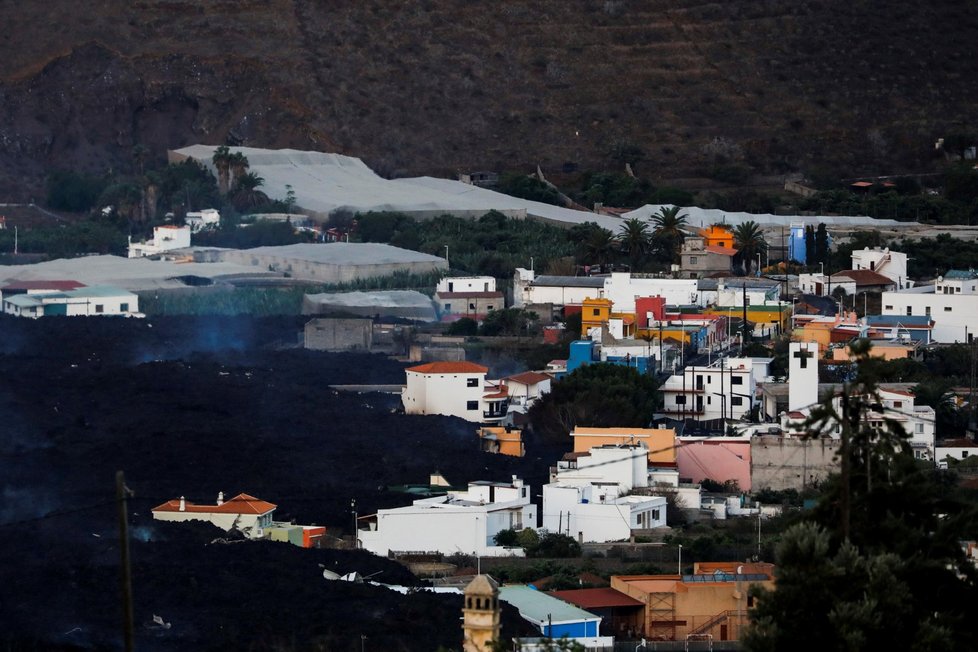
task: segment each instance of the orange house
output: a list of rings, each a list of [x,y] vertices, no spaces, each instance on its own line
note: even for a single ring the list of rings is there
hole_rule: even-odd
[[[753,605],[754,598],[749,595],[749,587],[757,585],[770,589],[774,587],[773,564],[761,564],[723,563],[713,564],[696,564],[692,575],[651,575],[611,576],[611,587],[645,604],[643,627],[644,636],[653,640],[683,640],[709,637],[715,641],[740,640],[742,629],[748,624],[748,611]]]
[[[480,441],[480,449],[485,452],[518,457],[524,457],[525,451],[522,436],[522,432],[519,428],[496,426],[484,426],[477,431]]]
[[[613,303],[610,299],[598,298],[587,298],[582,302],[581,319],[581,337],[586,339],[591,328],[606,326],[611,318],[611,311]]]
[[[734,234],[726,225],[714,224],[707,228],[699,230],[698,235],[704,239],[704,243],[705,247],[714,246],[726,249],[734,249]]]
[[[643,443],[648,447],[648,464],[655,466],[675,466],[677,462],[676,453],[675,429],[667,428],[648,429],[644,428],[609,428],[577,426],[571,434],[574,442],[574,452],[583,453],[588,452],[591,448],[606,445],[623,445]]]

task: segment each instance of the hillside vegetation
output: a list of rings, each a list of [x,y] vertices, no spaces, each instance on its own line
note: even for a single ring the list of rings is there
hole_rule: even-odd
[[[917,169],[931,161],[934,139],[976,123],[978,61],[965,46],[978,38],[978,8],[970,1],[872,3],[861,0],[703,2],[698,0],[517,0],[461,5],[447,0],[395,3],[381,1],[247,0],[107,0],[80,12],[76,2],[53,0],[42,3],[2,3],[4,57],[0,65],[0,194],[19,200],[37,192],[45,174],[55,168],[97,171],[131,165],[132,146],[143,143],[159,158],[166,149],[199,142],[336,151],[361,156],[383,174],[448,174],[471,169],[526,170],[540,163],[545,171],[620,169],[627,161],[652,179],[702,175],[737,182],[747,175],[822,168],[861,174]]]

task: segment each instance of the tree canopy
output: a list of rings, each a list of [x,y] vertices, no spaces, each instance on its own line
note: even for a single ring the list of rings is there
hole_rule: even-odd
[[[551,392],[543,397],[531,408],[529,416],[534,430],[542,436],[552,441],[566,441],[569,433],[576,425],[601,427],[624,426],[647,427],[659,400],[658,383],[653,377],[641,374],[633,368],[607,363],[596,363],[583,366],[553,384]]]

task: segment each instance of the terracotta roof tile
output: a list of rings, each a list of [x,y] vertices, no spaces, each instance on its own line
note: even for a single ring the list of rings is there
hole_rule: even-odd
[[[536,384],[551,379],[550,375],[538,372],[528,371],[506,377],[504,380],[518,383],[528,385]]]
[[[261,515],[276,509],[276,505],[256,498],[247,494],[242,493],[219,505],[198,505],[185,500],[184,512],[195,513],[243,514],[252,514]],[[175,499],[153,508],[152,511],[175,512],[180,512],[180,499]]]
[[[484,374],[488,372],[488,368],[478,364],[466,361],[438,361],[407,368],[407,371],[425,374],[447,374],[470,373],[480,373]]]

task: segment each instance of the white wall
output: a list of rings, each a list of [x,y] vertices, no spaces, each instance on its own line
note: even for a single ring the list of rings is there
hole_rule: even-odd
[[[429,374],[425,374],[408,370],[406,374],[406,385],[401,397],[406,414],[419,414],[456,416],[469,421],[479,422],[483,421],[483,386],[485,379],[485,373]],[[469,409],[468,404],[471,400],[475,402],[475,409]],[[475,386],[469,387],[469,381],[475,379]]]
[[[157,520],[173,522],[202,521],[209,522],[228,532],[233,528],[240,530],[250,537],[256,539],[259,535],[259,529],[271,525],[272,521],[271,513],[262,516],[251,514],[236,514],[166,511],[153,511],[153,517]]]
[[[646,529],[666,526],[666,499],[661,496],[629,496],[606,502],[600,502],[597,489],[590,486],[567,486],[560,484],[548,484],[543,487],[544,512],[543,517],[543,528],[549,531],[562,533],[584,542],[603,542],[624,540],[629,538],[633,529]]]
[[[969,457],[978,455],[978,447],[973,446],[967,447],[959,447],[951,446],[949,447],[941,446],[936,448],[936,458],[938,462],[944,460],[949,456],[958,460],[962,460]]]
[[[698,282],[694,279],[642,278],[632,278],[629,273],[614,273],[605,279],[604,292],[604,297],[613,300],[613,311],[618,312],[635,312],[635,299],[639,297],[660,296],[665,297],[667,305],[700,305],[701,298],[698,289]]]
[[[440,293],[451,292],[496,292],[496,278],[489,276],[473,276],[471,277],[446,277],[440,280],[436,287],[436,292]]]
[[[873,249],[865,248],[861,250],[854,250],[851,255],[851,263],[852,269],[857,270],[863,269],[875,271],[898,284],[898,289],[908,287],[907,269],[908,259],[907,254],[895,251],[891,251],[887,248],[881,249]],[[889,259],[880,266],[880,261],[887,257]]]
[[[933,320],[932,341],[942,343],[967,342],[969,336],[978,336],[978,295],[964,294],[935,294],[933,286],[922,286],[911,290],[882,292],[882,314],[889,316],[907,316],[909,307],[911,316],[924,316],[928,314]]]
[[[589,455],[579,457],[573,462],[558,462],[555,480],[568,485],[585,486],[595,482],[618,484],[620,488],[614,495],[621,495],[637,487],[648,487],[647,463],[648,459],[648,449],[643,446],[620,447],[610,446],[589,449]],[[576,468],[570,467],[576,463]]]
[[[687,418],[698,420],[709,420],[725,418],[739,419],[749,413],[754,402],[756,384],[753,373],[753,363],[742,366],[728,366],[731,360],[724,360],[724,366],[698,367],[686,367],[681,374],[669,377],[662,388],[665,402],[664,407],[669,415],[682,414],[683,406],[678,397],[683,396],[683,375],[685,375],[686,402],[685,407]],[[701,386],[702,392],[691,391]],[[702,376],[701,385],[696,382]],[[692,414],[701,409],[702,413]]]

